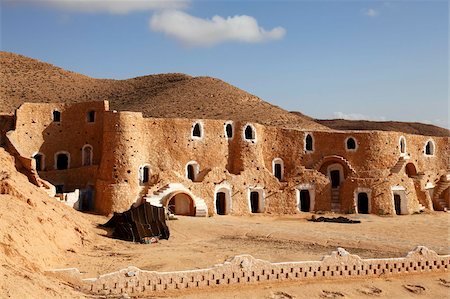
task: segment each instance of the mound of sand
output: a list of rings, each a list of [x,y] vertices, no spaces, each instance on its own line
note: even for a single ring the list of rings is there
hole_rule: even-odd
[[[151,117],[173,117],[240,120],[290,128],[328,130],[330,129],[317,123],[310,118],[290,113],[240,89],[218,79],[207,77],[193,77],[183,74],[168,74],[152,75],[123,80],[95,79],[59,68],[50,64],[16,54],[5,52],[0,52],[0,96],[1,102],[0,113],[11,113],[24,102],[76,102],[109,100],[111,109],[143,112],[144,116]]]
[[[57,268],[64,264],[64,253],[68,251],[76,251],[88,244],[92,238],[91,225],[81,214],[49,197],[45,192],[28,182],[27,177],[21,174],[16,170],[13,157],[8,154],[4,149],[0,147],[0,200],[2,208],[0,210],[0,261],[1,265],[0,282],[0,297],[23,298],[35,298],[62,297],[73,298],[77,296],[74,290],[58,281],[45,275],[44,271],[50,269]]]

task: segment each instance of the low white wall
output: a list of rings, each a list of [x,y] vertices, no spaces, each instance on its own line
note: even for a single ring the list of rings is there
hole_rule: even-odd
[[[272,263],[262,260],[256,259],[249,255],[241,255],[211,268],[194,270],[171,272],[158,272],[141,270],[135,267],[129,267],[116,272],[103,275],[97,278],[82,279],[79,270],[73,268],[48,271],[53,275],[65,280],[78,287],[85,292],[102,296],[126,294],[131,295],[150,295],[158,292],[215,287],[232,286],[238,284],[251,284],[268,282],[318,280],[324,279],[371,278],[378,277],[382,274],[386,276],[412,274],[427,272],[444,272],[450,270],[450,255],[440,256],[423,246],[419,246],[404,258],[362,259],[356,255],[352,255],[341,248],[319,261],[311,261],[276,263]]]

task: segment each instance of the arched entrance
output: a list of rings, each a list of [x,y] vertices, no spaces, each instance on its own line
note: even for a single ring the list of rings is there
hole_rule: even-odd
[[[417,176],[417,172],[416,168],[414,164],[410,162],[411,163],[406,164],[405,168],[405,172],[409,178]]]
[[[167,200],[167,207],[170,212],[176,215],[191,216],[195,216],[195,210],[194,201],[191,196],[185,193],[181,192],[173,195]]]

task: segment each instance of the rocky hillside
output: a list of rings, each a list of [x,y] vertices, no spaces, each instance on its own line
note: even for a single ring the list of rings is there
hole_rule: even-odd
[[[118,110],[141,111],[148,117],[174,117],[242,120],[289,128],[328,130],[328,128],[319,124],[308,118],[290,113],[276,106],[270,104],[244,91],[218,79],[207,77],[193,77],[183,74],[168,74],[152,75],[123,80],[95,79],[59,68],[50,64],[41,62],[24,56],[6,52],[0,52],[0,96],[1,102],[0,113],[12,113],[22,102],[76,102],[98,100],[109,100],[111,109]]]

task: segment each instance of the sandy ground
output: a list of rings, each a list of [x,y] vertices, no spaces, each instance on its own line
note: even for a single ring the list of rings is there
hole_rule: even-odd
[[[424,245],[440,254],[450,254],[449,233],[450,213],[439,213],[393,217],[381,217],[373,215],[350,215],[349,218],[361,220],[361,224],[316,223],[305,221],[311,214],[292,216],[218,216],[207,218],[181,217],[177,220],[167,222],[171,232],[170,240],[161,240],[158,244],[144,245],[115,240],[106,236],[108,232],[101,228],[94,228],[99,236],[95,243],[79,252],[75,250],[67,252],[66,263],[59,266],[64,267],[77,267],[84,273],[84,277],[91,277],[108,272],[112,272],[131,265],[147,270],[166,271],[191,269],[208,267],[240,254],[250,254],[257,258],[275,262],[309,260],[317,260],[339,247],[347,249],[350,253],[357,254],[364,258],[402,257],[418,245]],[[107,217],[88,215],[94,226],[107,221]]]
[[[403,257],[417,245],[424,245],[440,254],[450,254],[449,230],[450,213],[435,213],[429,214],[394,217],[382,217],[371,215],[346,215],[350,218],[361,220],[361,224],[316,223],[306,221],[312,214],[289,216],[219,216],[208,218],[180,217],[176,220],[168,222],[171,232],[171,238],[152,245],[143,245],[114,240],[106,236],[108,232],[99,228],[95,229],[99,236],[96,244],[80,252],[68,252],[66,263],[60,267],[77,267],[84,273],[84,277],[92,277],[133,265],[142,269],[162,271],[192,269],[208,267],[240,254],[250,254],[257,258],[274,262],[308,260],[318,260],[338,247],[342,247],[365,258]],[[220,288],[204,291],[197,291],[159,295],[159,297],[204,298],[370,298],[378,297],[391,298],[450,298],[450,273],[445,274],[415,275],[367,280],[352,280],[298,283],[267,284],[244,287]],[[106,221],[107,217],[87,215],[93,226]]]

